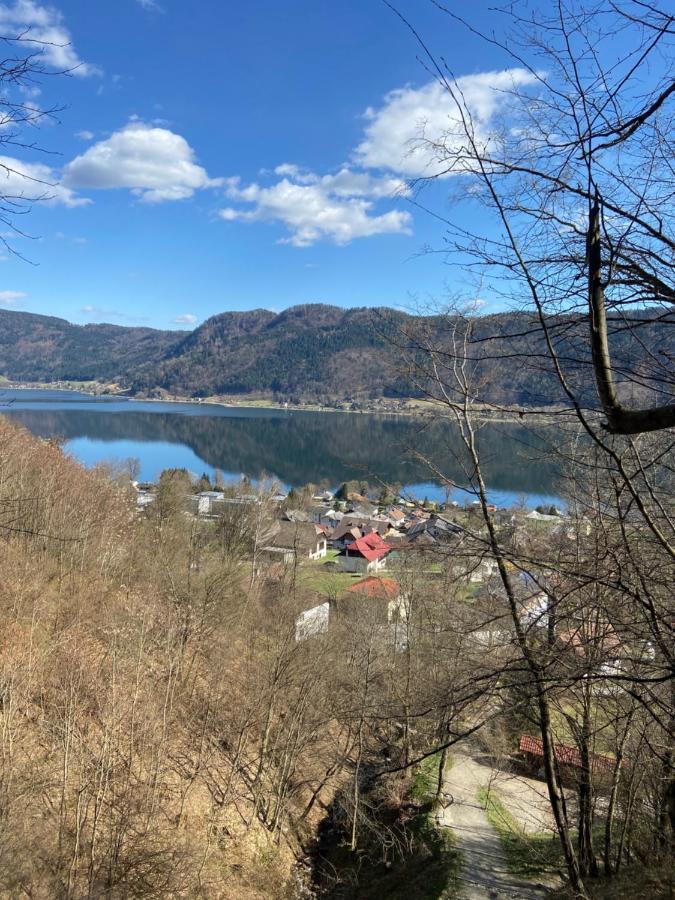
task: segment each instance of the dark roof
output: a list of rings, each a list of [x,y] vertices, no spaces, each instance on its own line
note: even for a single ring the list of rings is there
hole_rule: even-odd
[[[363,536],[363,532],[357,526],[345,523],[343,519],[330,534],[330,540],[335,541],[340,540],[345,537],[352,539],[356,539]]]
[[[386,532],[390,527],[388,522],[383,520],[373,519],[367,516],[358,516],[347,514],[342,517],[331,537],[332,540],[338,540],[346,534],[351,528],[357,528],[362,534],[366,534],[371,531],[375,531],[380,534]]]
[[[298,522],[293,522],[285,520],[278,520],[274,533],[268,542],[270,546],[281,548],[314,551],[319,540],[324,540],[324,536],[318,534],[316,526],[310,523]]]
[[[434,514],[430,518],[418,521],[411,525],[406,533],[411,540],[417,540],[424,535],[430,537],[433,541],[444,540],[449,540],[457,536],[465,533],[465,530],[457,524],[446,519],[440,515]]]

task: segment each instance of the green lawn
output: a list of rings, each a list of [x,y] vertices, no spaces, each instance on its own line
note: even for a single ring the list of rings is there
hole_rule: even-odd
[[[327,552],[325,557],[318,561],[320,565],[321,564],[325,565],[326,563],[335,561],[339,555],[339,550],[331,549],[326,551]]]
[[[339,552],[331,549],[324,558],[304,564],[298,575],[301,584],[311,589],[328,596],[337,596],[362,579],[361,575],[342,571],[338,566],[326,566],[326,563],[333,561],[339,556]],[[393,572],[381,571],[374,577],[393,577]]]
[[[432,802],[436,799],[441,751],[439,751],[427,757],[418,765],[410,791],[411,796],[416,800],[420,802]],[[447,756],[445,767],[446,772],[452,767],[452,756]]]
[[[309,563],[303,567],[299,573],[299,580],[306,587],[328,596],[338,596],[359,580],[361,576],[343,572],[338,568],[326,567],[325,563],[330,560],[330,555],[323,559],[315,562]],[[335,550],[330,553],[337,555]]]
[[[614,757],[615,743],[613,723],[621,716],[621,710],[617,706],[617,702],[613,697],[601,696],[592,699],[593,708],[591,719],[591,728],[593,735],[592,752]],[[572,722],[576,722],[580,728],[582,720],[582,712],[579,702],[570,694],[569,699],[553,704],[551,710],[552,726],[556,742],[572,746],[576,746]]]

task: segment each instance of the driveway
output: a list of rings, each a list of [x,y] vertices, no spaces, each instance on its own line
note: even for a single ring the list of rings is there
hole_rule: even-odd
[[[535,781],[536,789],[530,785],[511,787],[519,799],[518,810],[514,807],[503,784],[515,785],[514,778],[506,773],[498,773],[468,757],[457,755],[445,779],[444,792],[450,803],[435,814],[438,827],[450,827],[463,855],[463,868],[459,878],[460,885],[457,900],[540,900],[546,896],[546,886],[523,880],[509,871],[499,837],[488,821],[486,812],[476,798],[479,788],[493,786],[518,821],[527,820],[530,830],[540,830],[547,825],[545,808],[532,810],[527,799],[531,792],[535,799],[540,796],[541,785]]]

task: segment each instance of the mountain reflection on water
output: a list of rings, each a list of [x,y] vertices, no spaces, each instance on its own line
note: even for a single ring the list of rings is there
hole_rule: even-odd
[[[408,451],[416,446],[439,470],[462,485],[467,483],[457,428],[445,421],[362,414],[231,408],[212,405],[129,402],[68,402],[33,399],[24,403],[18,395],[2,412],[41,437],[64,438],[67,447],[87,465],[111,458],[135,457],[140,459],[143,478],[154,479],[162,468],[178,465],[194,466],[197,472],[216,470],[256,479],[271,475],[290,486],[324,482],[334,485],[356,478],[392,484],[423,485],[429,497],[443,495],[442,480]],[[479,428],[478,442],[490,491],[504,503],[524,494],[532,501],[556,496],[556,467],[545,451],[546,438],[516,424],[488,423]]]

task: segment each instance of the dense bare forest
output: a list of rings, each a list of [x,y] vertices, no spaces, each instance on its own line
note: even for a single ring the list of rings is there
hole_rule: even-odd
[[[404,886],[406,866],[436,859],[433,840],[408,822],[417,766],[427,758],[442,769],[447,751],[474,735],[496,760],[516,757],[519,735],[547,729],[552,741],[578,746],[582,768],[554,785],[564,812],[556,824],[566,841],[579,832],[580,865],[587,875],[666,863],[671,848],[672,784],[669,759],[670,698],[668,625],[672,568],[654,531],[645,531],[627,508],[616,520],[599,477],[578,486],[584,503],[555,542],[541,527],[488,530],[479,521],[457,542],[410,556],[396,575],[404,589],[406,612],[388,626],[377,603],[343,604],[337,585],[332,600],[336,613],[327,632],[298,641],[297,615],[316,601],[299,564],[270,570],[257,562],[270,516],[268,500],[205,523],[186,514],[182,482],[166,481],[150,514],[138,514],[126,474],[84,470],[51,445],[6,422],[0,426],[2,527],[2,890],[8,896],[293,897],[308,880],[307,867],[320,823],[328,816],[349,857],[342,871],[319,866],[319,891],[330,891],[367,858],[384,879],[392,867]],[[473,572],[495,555],[507,579],[488,578],[478,595],[471,588]]]

